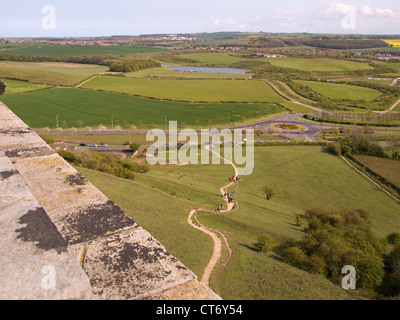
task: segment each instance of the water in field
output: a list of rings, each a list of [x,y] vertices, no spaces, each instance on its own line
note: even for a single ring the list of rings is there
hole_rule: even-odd
[[[187,67],[180,66],[176,67],[171,67],[170,70],[176,71],[184,73],[190,73],[197,72],[208,73],[229,74],[246,74],[246,70],[242,69],[230,68],[222,68],[202,67]]]

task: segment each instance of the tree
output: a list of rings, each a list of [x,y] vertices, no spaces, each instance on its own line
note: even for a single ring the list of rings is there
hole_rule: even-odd
[[[271,235],[268,234],[264,234],[258,237],[258,241],[254,244],[254,246],[256,249],[256,250],[267,253],[270,252],[275,245],[275,242]]]
[[[269,186],[265,185],[266,186],[263,186],[262,190],[265,195],[267,200],[270,200],[274,195],[275,197],[275,192],[273,188]]]
[[[400,233],[392,233],[388,235],[387,238],[388,243],[395,245],[400,245]]]

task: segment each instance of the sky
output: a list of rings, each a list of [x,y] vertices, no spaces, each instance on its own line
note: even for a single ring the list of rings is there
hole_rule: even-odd
[[[96,36],[187,33],[230,31],[253,32],[298,32],[354,34],[400,34],[400,1],[388,0],[340,0],[336,1],[324,0],[282,0],[278,1],[262,0],[137,0],[130,1],[124,0],[99,0],[95,1],[79,0],[45,0],[0,0],[0,37],[73,37]]]

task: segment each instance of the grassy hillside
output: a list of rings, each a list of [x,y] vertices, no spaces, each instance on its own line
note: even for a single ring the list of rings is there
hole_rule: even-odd
[[[227,250],[223,249],[223,258],[211,278],[211,287],[225,299],[347,299],[346,293],[339,287],[322,278],[297,269],[281,261],[280,256],[284,247],[292,240],[299,240],[303,235],[302,228],[295,225],[295,216],[310,207],[333,208],[362,208],[370,212],[375,232],[381,237],[400,230],[399,205],[385,194],[350,168],[339,158],[322,152],[320,147],[264,147],[255,149],[255,173],[249,176],[242,177],[242,182],[234,186],[238,193],[239,210],[225,215],[217,215],[209,213],[198,213],[200,223],[225,233],[233,252],[233,257],[224,269],[223,264],[227,258]],[[135,183],[109,177],[100,173],[81,170],[84,175],[109,197],[116,202],[141,225],[155,235],[169,250],[200,276],[211,255],[212,243],[195,229],[190,230],[186,221],[189,211],[195,207],[215,209],[221,201],[217,199],[219,187],[228,183],[228,178],[233,172],[231,165],[202,165],[153,167],[147,175],[138,175]],[[259,234],[271,233],[277,244],[272,255],[255,252],[253,245]],[[264,198],[261,189],[266,183],[276,190],[276,197],[269,201]]]
[[[333,99],[341,99],[360,100],[371,101],[380,96],[382,93],[378,91],[371,89],[363,87],[351,85],[343,84],[331,83],[311,81],[297,81],[310,87],[313,90],[328,98]]]
[[[178,125],[201,125],[206,126],[231,123],[232,110],[235,115],[236,124],[244,119],[253,119],[256,111],[260,108],[262,117],[277,112],[281,112],[282,108],[272,104],[243,104],[237,103],[195,104],[163,101],[136,97],[121,94],[102,92],[72,88],[53,88],[45,90],[24,94],[4,96],[0,98],[6,105],[31,127],[36,128],[51,127],[55,128],[57,114],[59,118],[60,127],[64,120],[67,127],[79,127],[78,120],[82,121],[82,126],[97,126],[101,124],[111,127],[111,117],[113,117],[114,125],[120,125],[129,128],[133,123],[140,128],[165,125],[165,119],[178,121]]]
[[[91,75],[106,72],[110,69],[106,66],[90,65],[86,65],[70,63],[46,62],[22,62],[0,61],[0,73],[1,77],[28,81],[36,83],[51,85],[58,85],[73,86],[90,77]]]
[[[171,100],[193,102],[278,102],[283,100],[271,87],[264,82],[260,81],[228,80],[161,80],[135,79],[115,77],[98,76],[83,84],[82,88],[123,93],[153,98]]]
[[[400,188],[400,161],[396,160],[389,159],[377,157],[368,156],[360,155],[356,155],[356,159],[360,161],[368,167],[386,179]]]

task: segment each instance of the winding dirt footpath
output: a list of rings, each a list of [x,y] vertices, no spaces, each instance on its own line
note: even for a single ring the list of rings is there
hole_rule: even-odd
[[[224,265],[224,267],[226,266],[232,256],[232,251],[229,246],[227,239],[224,234],[217,230],[206,227],[199,222],[195,216],[196,213],[202,209],[198,208],[190,211],[187,221],[189,225],[198,230],[210,236],[214,243],[214,247],[212,256],[202,275],[201,281],[204,285],[209,286],[209,282],[211,274],[221,257],[222,253],[222,243],[220,239],[217,234],[218,233],[222,238],[229,251],[229,255],[228,259]],[[238,176],[238,171],[235,165],[231,161],[227,160],[211,149],[207,149],[211,152],[215,154],[223,160],[229,162],[235,170],[235,176]],[[235,203],[228,203],[228,198],[223,198],[227,204],[227,209],[219,212],[226,213],[231,211],[235,205]],[[227,189],[236,182],[233,182],[229,184],[220,188],[220,192],[224,194],[227,193]]]

